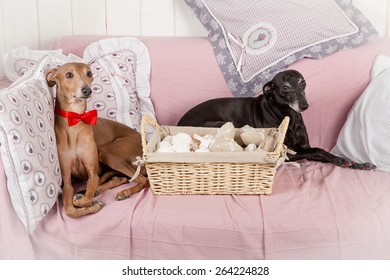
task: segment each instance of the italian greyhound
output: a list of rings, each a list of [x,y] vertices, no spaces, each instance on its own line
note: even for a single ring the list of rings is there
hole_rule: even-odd
[[[98,212],[105,204],[101,202],[93,200],[95,196],[107,190],[128,182],[128,179],[133,177],[137,185],[117,193],[116,200],[122,200],[143,189],[149,187],[145,169],[142,165],[139,175],[134,176],[137,168],[133,164],[142,153],[141,135],[136,131],[123,124],[103,118],[97,118],[96,110],[86,112],[87,105],[86,100],[92,95],[91,84],[94,76],[88,65],[81,63],[68,63],[56,68],[49,70],[45,76],[50,87],[56,85],[55,118],[55,130],[60,166],[63,181],[62,198],[66,214],[74,218]],[[88,181],[84,195],[76,194],[72,185],[72,177]]]
[[[241,127],[247,125],[258,128],[278,127],[285,116],[289,116],[290,120],[285,140],[286,146],[297,153],[288,157],[290,161],[294,161],[302,159],[331,163],[337,166],[368,170],[377,168],[369,163],[357,163],[346,158],[334,155],[320,148],[310,147],[307,131],[301,113],[310,107],[305,95],[306,82],[304,78],[297,70],[285,70],[275,75],[274,78],[263,86],[263,93],[257,97],[253,98],[221,98],[209,100],[202,103],[189,110],[178,122],[178,126],[200,126],[219,127],[227,122],[232,122],[237,127]]]

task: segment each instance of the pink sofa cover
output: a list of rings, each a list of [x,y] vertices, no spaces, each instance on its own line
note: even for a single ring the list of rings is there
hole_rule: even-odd
[[[145,190],[120,203],[114,200],[116,190],[109,191],[101,197],[107,204],[105,208],[96,214],[76,219],[69,218],[65,215],[60,200],[31,236],[26,235],[22,225],[13,211],[8,195],[3,165],[0,160],[0,259],[390,259],[390,174],[377,171],[360,171],[345,169],[322,163],[301,161],[301,169],[287,165],[280,167],[275,177],[272,194],[265,196],[254,195],[240,196],[233,195],[215,196],[154,196],[150,190]],[[151,94],[159,123],[174,125],[184,112],[194,105],[207,99],[231,95],[217,65],[208,38],[140,38],[148,47],[152,61],[151,78]],[[390,40],[381,39],[358,48],[341,52],[321,60],[303,60],[290,66],[301,72],[307,79],[307,95],[311,105],[304,115],[312,145],[331,149],[352,105],[368,84],[372,60],[379,54],[390,54]],[[81,56],[85,45],[102,37],[93,36],[71,36],[62,38],[53,46]]]

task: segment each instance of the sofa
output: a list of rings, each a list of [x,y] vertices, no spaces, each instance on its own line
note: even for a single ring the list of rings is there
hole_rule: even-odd
[[[302,160],[299,167],[285,164],[278,168],[274,180],[271,195],[192,195],[156,196],[148,188],[122,201],[115,201],[115,195],[118,190],[129,187],[130,183],[104,193],[99,198],[107,204],[102,210],[95,214],[73,219],[66,216],[60,197],[32,233],[28,234],[13,208],[7,188],[6,166],[0,160],[0,259],[202,259],[206,260],[215,259],[321,259],[325,260],[350,259],[390,259],[390,174],[380,171],[363,171],[337,167],[331,164]],[[155,37],[141,37],[149,52],[151,64],[150,77],[150,96],[154,107],[156,119],[160,125],[175,125],[182,115],[193,106],[207,99],[232,96],[215,59],[212,48],[207,38]],[[303,114],[312,146],[331,150],[353,104],[369,84],[372,64],[378,54],[390,54],[390,39],[379,38],[367,44],[348,50],[341,51],[322,59],[301,59],[288,67],[301,72],[307,81],[306,94],[311,106]],[[53,49],[61,49],[64,54],[72,53],[81,57],[86,46],[104,36],[63,36],[53,45]],[[1,89],[12,83],[5,78],[1,82]]]

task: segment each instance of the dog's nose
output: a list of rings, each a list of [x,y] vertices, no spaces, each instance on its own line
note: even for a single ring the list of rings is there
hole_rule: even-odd
[[[303,111],[305,111],[309,106],[308,102],[304,102],[300,105],[300,109]]]
[[[86,97],[90,96],[92,92],[91,88],[89,87],[83,87],[82,90],[82,94]]]

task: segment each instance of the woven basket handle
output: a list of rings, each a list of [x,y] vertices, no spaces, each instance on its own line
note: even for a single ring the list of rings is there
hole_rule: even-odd
[[[282,141],[279,142],[275,150],[275,152],[279,154],[283,152],[284,148],[284,140],[288,129],[290,117],[286,116],[281,123],[278,129],[278,130],[282,135]]]
[[[143,156],[145,159],[147,152],[147,145],[146,134],[147,126],[150,125],[154,128],[157,129],[160,127],[156,121],[152,116],[148,115],[144,115],[142,118],[141,123],[141,135],[143,152]]]

